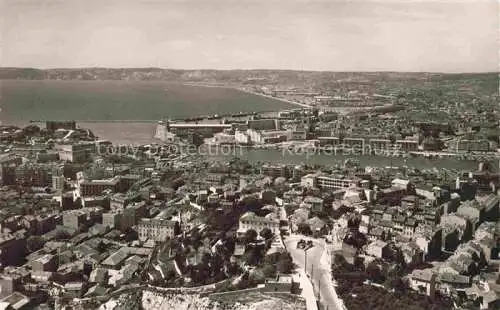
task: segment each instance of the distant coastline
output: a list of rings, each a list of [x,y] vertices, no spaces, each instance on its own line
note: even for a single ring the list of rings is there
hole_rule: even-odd
[[[236,90],[253,95],[262,96],[262,97],[276,100],[284,102],[289,104],[296,105],[297,105],[304,108],[311,108],[311,106],[297,102],[278,97],[275,97],[261,93],[255,92],[236,86],[220,84],[201,83],[197,83],[190,82],[186,83],[182,83],[182,85],[191,86],[195,86],[202,87],[232,89]]]

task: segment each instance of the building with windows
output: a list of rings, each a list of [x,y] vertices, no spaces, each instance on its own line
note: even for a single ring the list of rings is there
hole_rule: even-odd
[[[309,196],[305,198],[301,205],[302,206],[309,210],[313,211],[314,212],[323,212],[323,199],[318,197]]]
[[[187,137],[192,134],[195,133],[199,134],[205,138],[212,137],[216,133],[221,132],[226,129],[232,129],[233,125],[229,124],[199,123],[180,123],[168,122],[165,124],[159,124],[157,130],[158,131],[166,131],[174,134],[179,137]]]
[[[174,237],[178,229],[178,222],[166,219],[159,219],[155,218],[151,219],[144,218],[139,221],[137,228],[138,228],[139,240],[144,241],[150,239],[160,242]]]
[[[395,146],[398,151],[407,152],[409,152],[418,151],[419,145],[418,141],[416,140],[396,140],[395,142]]]
[[[0,158],[0,171],[1,175],[0,176],[2,185],[14,185],[16,182],[16,175],[15,173],[16,167],[22,164],[22,158],[19,156],[7,156]]]
[[[121,183],[120,181],[120,177],[115,177],[110,179],[94,180],[83,180],[80,184],[80,196],[94,196],[101,195],[105,190],[109,190],[115,193],[120,191],[120,187]]]
[[[275,130],[279,128],[278,120],[276,119],[255,119],[251,120],[247,120],[247,127],[248,129],[259,130]]]
[[[52,185],[52,167],[47,165],[33,164],[25,164],[15,167],[15,175],[16,183],[24,186],[45,187]]]
[[[246,133],[252,143],[258,144],[277,143],[287,141],[288,137],[288,132],[285,130],[265,130],[259,131],[261,130],[248,129]]]
[[[122,213],[110,212],[103,214],[102,224],[112,229],[118,228],[119,229],[121,225]]]
[[[33,271],[55,271],[57,267],[57,264],[56,255],[46,254],[42,256],[35,259],[31,261],[31,266]]]
[[[124,210],[126,206],[135,201],[139,201],[140,199],[140,195],[138,194],[131,194],[117,193],[112,196],[111,195],[110,204],[110,209],[114,211],[119,210]]]
[[[122,230],[120,231],[125,231],[129,228],[137,224],[139,220],[147,215],[147,210],[146,205],[144,201],[139,202],[131,204],[126,207],[122,212],[121,225],[120,229]]]
[[[26,240],[23,238],[19,238],[11,234],[6,234],[4,233],[0,235],[0,263],[2,267],[10,265],[19,265],[22,261],[25,254],[26,244]]]
[[[289,170],[286,165],[282,164],[264,164],[261,166],[260,173],[263,175],[274,177],[289,177]]]
[[[429,296],[434,296],[436,288],[436,275],[432,269],[428,268],[429,269],[417,269],[413,270],[409,277],[409,284],[411,288],[417,291],[424,293]]]
[[[259,233],[261,231],[265,228],[269,228],[274,234],[279,234],[279,220],[274,213],[270,213],[264,217],[257,216],[254,212],[247,212],[240,217],[239,222],[239,227],[237,233],[241,235],[247,231],[252,229]]]
[[[387,139],[370,139],[369,142],[370,151],[385,150],[387,150],[391,148],[392,146],[391,140]]]
[[[86,213],[81,210],[70,210],[72,211],[68,211],[63,214],[63,225],[69,227],[73,228],[77,230],[86,223],[87,217]]]
[[[60,160],[67,161],[75,163],[81,163],[87,161],[91,159],[91,154],[96,153],[97,144],[94,142],[82,142],[84,143],[70,144],[59,144],[55,145],[55,150],[58,151],[59,156]]]
[[[300,141],[308,139],[307,138],[307,131],[304,129],[297,128],[294,130],[291,129],[287,130],[287,139],[290,140],[296,140]]]
[[[52,175],[52,189],[58,192],[62,192],[64,190],[65,184],[65,180],[64,176],[60,175]]]
[[[342,146],[346,147],[347,148],[352,148],[356,150],[364,150],[365,146],[365,139],[363,138],[344,138],[342,141]]]
[[[347,178],[343,176],[339,175],[340,176],[333,175],[321,174],[316,177],[316,183],[319,188],[325,189],[338,189],[352,187],[356,185],[356,181],[353,179]]]
[[[490,151],[490,144],[488,140],[480,140],[482,139],[473,140],[459,139],[454,143],[453,148],[458,152],[486,152]]]

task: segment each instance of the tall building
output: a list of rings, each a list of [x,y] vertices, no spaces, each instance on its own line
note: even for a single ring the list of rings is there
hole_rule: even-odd
[[[52,182],[52,168],[46,165],[42,165],[36,164],[37,165],[27,164],[23,164],[15,168],[16,184],[22,184],[23,186],[27,186],[42,187],[51,186]]]
[[[14,266],[18,265],[22,262],[26,245],[26,239],[18,238],[11,234],[0,234],[0,263],[2,267],[8,266],[9,265]]]
[[[111,212],[109,213],[104,213],[103,216],[102,224],[105,226],[107,226],[112,229],[118,229],[121,227],[122,213],[119,213]]]
[[[87,215],[84,211],[80,210],[73,210],[67,212],[63,214],[63,225],[69,227],[73,228],[77,230],[83,225],[86,224],[87,216]]]
[[[96,152],[97,146],[95,142],[82,142],[84,143],[70,144],[59,144],[55,145],[55,150],[58,151],[60,160],[67,161],[75,163],[82,163],[90,160],[92,154]]]
[[[143,200],[142,202],[130,204],[123,210],[121,224],[121,230],[124,231],[129,228],[133,226],[138,225],[137,224],[141,218],[146,217],[147,213],[146,203]]]
[[[13,157],[9,156],[0,159],[0,181],[2,185],[15,185],[16,181],[16,175],[15,173],[16,167],[22,164],[22,158],[18,156]]]
[[[64,191],[65,183],[65,178],[61,171],[54,169],[54,170],[52,173],[52,189],[59,193],[61,193]]]
[[[165,219],[158,219],[141,219],[138,224],[138,229],[139,239],[143,241],[149,239],[160,242],[174,237],[177,229],[178,229],[178,223],[179,222]]]

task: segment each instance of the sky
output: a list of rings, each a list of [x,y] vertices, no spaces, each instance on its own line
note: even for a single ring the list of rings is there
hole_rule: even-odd
[[[281,69],[335,71],[416,71],[439,72],[497,72],[499,65],[499,49],[498,0],[175,0],[0,0],[0,67],[66,68],[83,67],[153,67],[187,69]]]

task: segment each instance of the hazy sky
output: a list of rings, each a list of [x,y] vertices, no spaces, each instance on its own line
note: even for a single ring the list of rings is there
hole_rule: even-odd
[[[346,71],[371,71],[375,70],[461,72],[498,71],[498,4],[497,0],[235,0],[0,0],[0,66],[45,67],[137,67],[243,69],[263,68]]]

